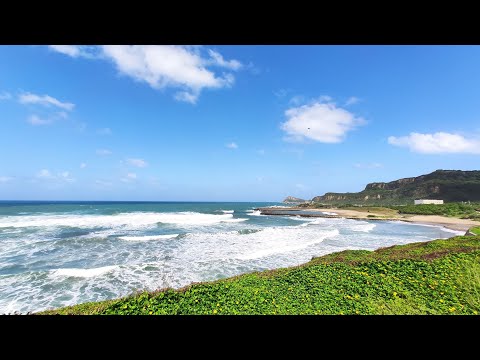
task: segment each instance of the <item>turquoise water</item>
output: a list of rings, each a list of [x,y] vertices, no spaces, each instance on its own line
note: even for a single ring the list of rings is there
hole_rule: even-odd
[[[278,203],[113,202],[0,202],[0,313],[37,311],[86,302],[110,299],[130,294],[135,291],[169,287],[178,288],[193,282],[214,280],[247,272],[297,265],[309,261],[312,257],[347,249],[371,249],[398,244],[450,237],[456,233],[439,227],[417,225],[398,222],[362,221],[331,218],[307,218],[261,215],[253,208],[265,206],[283,206]]]

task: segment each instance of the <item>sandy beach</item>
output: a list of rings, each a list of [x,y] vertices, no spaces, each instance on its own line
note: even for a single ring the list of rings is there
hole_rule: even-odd
[[[470,228],[476,226],[480,226],[480,222],[467,219],[462,219],[450,217],[434,215],[419,215],[397,214],[395,210],[384,208],[378,208],[378,210],[369,210],[365,209],[359,210],[331,208],[326,209],[308,208],[302,208],[301,210],[311,212],[323,212],[334,213],[341,217],[350,219],[373,220],[381,220],[402,221],[421,224],[430,225],[443,226],[449,229],[459,231],[466,231]],[[292,207],[281,209],[284,210],[300,210],[299,208]],[[332,217],[332,215],[328,215],[328,217]]]
[[[449,229],[460,231],[466,231],[471,227],[476,226],[480,226],[480,222],[472,220],[434,215],[419,215],[397,214],[386,214],[382,212],[377,212],[373,211],[367,212],[345,209],[339,209],[333,208],[326,211],[337,213],[339,216],[355,219],[366,219],[371,220],[375,219],[382,220],[396,220],[422,224],[443,226]],[[373,219],[372,215],[378,217]],[[321,211],[319,208],[314,210]]]

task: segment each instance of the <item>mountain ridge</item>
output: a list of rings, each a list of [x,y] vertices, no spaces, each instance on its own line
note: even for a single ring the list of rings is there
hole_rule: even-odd
[[[344,204],[413,204],[414,199],[440,199],[446,202],[480,201],[480,170],[462,171],[464,170],[444,170],[440,169],[428,174],[421,175],[416,177],[409,177],[395,180],[388,182],[376,182],[368,183],[362,191],[342,193],[328,192],[323,195],[315,197],[310,201],[329,204],[335,203]]]

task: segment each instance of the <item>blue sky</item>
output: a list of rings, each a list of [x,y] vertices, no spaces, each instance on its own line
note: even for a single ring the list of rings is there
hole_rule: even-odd
[[[480,46],[120,46],[63,46],[0,46],[0,199],[43,200],[278,201],[289,195],[308,198],[328,192],[360,192],[368,182],[387,181],[428,173],[437,169],[477,170],[480,163]]]

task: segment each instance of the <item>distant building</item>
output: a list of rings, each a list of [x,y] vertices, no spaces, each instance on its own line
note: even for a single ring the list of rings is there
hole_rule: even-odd
[[[445,202],[442,200],[424,199],[417,199],[419,200],[414,200],[414,204],[416,205],[423,204],[442,204]]]

